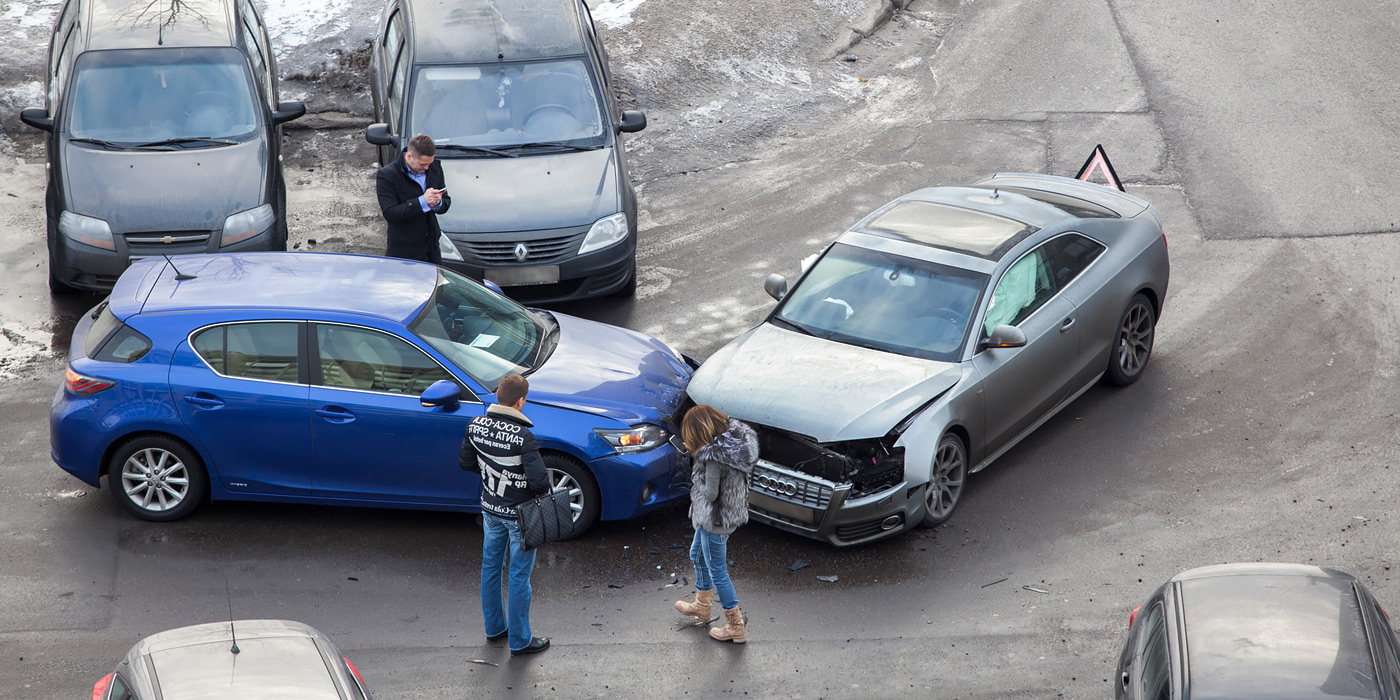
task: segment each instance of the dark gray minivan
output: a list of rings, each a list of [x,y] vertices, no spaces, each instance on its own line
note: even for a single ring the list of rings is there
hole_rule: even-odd
[[[24,109],[21,121],[49,133],[46,206],[51,291],[108,290],[133,259],[169,254],[286,249],[285,193],[280,158],[281,124],[306,113],[301,102],[278,102],[276,66],[264,24],[252,0],[182,0],[176,4],[145,0],[67,0],[55,21],[49,52],[46,108]]]
[[[372,90],[378,122],[367,129],[366,139],[377,146],[381,163],[400,158],[409,137],[424,132],[434,139],[454,207],[437,218],[443,234],[439,242],[443,266],[498,284],[509,296],[525,302],[551,302],[615,294],[630,297],[636,287],[637,206],[619,134],[641,130],[647,124],[642,112],[621,111],[613,92],[607,58],[588,9],[582,0],[389,0],[372,48]]]

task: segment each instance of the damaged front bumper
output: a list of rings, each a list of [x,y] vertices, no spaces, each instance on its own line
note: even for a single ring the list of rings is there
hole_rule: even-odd
[[[841,546],[866,543],[904,531],[923,519],[925,484],[909,484],[903,477],[903,449],[893,447],[895,437],[822,446],[801,437],[762,426],[755,426],[760,438],[760,456],[750,481],[749,503],[752,520]]]

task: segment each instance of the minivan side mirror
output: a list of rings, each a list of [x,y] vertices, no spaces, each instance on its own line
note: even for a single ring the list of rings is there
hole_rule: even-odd
[[[461,387],[454,382],[447,380],[439,380],[427,387],[420,396],[420,404],[425,407],[441,407],[447,411],[453,411],[460,405],[461,395]]]
[[[1012,348],[1023,347],[1028,343],[1025,333],[1017,327],[1003,324],[995,327],[989,337],[981,343],[982,348]]]
[[[272,115],[274,124],[278,124],[297,119],[305,115],[306,109],[303,103],[298,101],[288,101],[286,102],[279,102],[277,110]]]
[[[54,127],[53,120],[49,115],[46,109],[42,108],[29,108],[21,111],[20,118],[22,122],[34,128],[50,132],[52,132]]]
[[[384,123],[375,123],[366,128],[365,137],[368,142],[375,145],[384,146],[392,145],[394,140],[393,136],[389,130],[389,126]]]
[[[765,291],[773,298],[780,301],[786,294],[788,290],[788,281],[781,275],[775,273],[767,276],[763,285]]]
[[[622,122],[617,127],[617,131],[628,133],[638,132],[644,129],[647,125],[647,120],[644,112],[638,111],[624,111],[622,114]]]

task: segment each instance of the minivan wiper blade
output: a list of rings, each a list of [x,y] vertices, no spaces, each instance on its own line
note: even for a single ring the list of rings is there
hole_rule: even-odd
[[[804,325],[796,323],[778,316],[775,316],[770,320],[774,323],[792,330],[811,336],[817,337],[813,330]]]
[[[436,150],[445,150],[457,152],[474,153],[478,153],[490,155],[498,157],[519,157],[515,154],[487,147],[452,144],[442,144],[440,143],[436,145]]]
[[[520,144],[514,144],[506,147],[512,149],[539,148],[555,148],[564,150],[581,151],[589,151],[601,149],[602,145],[595,145],[587,146],[558,142],[529,142]]]
[[[99,145],[108,148],[118,150],[126,150],[130,146],[101,139],[90,138],[84,137],[74,137],[67,140],[71,142]]]
[[[137,144],[135,148],[149,148],[167,146],[180,145],[190,143],[207,143],[219,145],[234,145],[239,142],[230,139],[209,137],[178,137],[174,138]]]

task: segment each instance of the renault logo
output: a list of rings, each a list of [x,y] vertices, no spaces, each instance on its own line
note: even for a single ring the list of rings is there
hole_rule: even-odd
[[[530,252],[528,248],[522,243],[518,243],[514,249],[514,257],[520,262],[525,262]]]
[[[757,488],[788,496],[794,496],[798,493],[799,487],[797,483],[793,481],[772,476],[765,474],[757,474],[753,480],[753,485]]]

